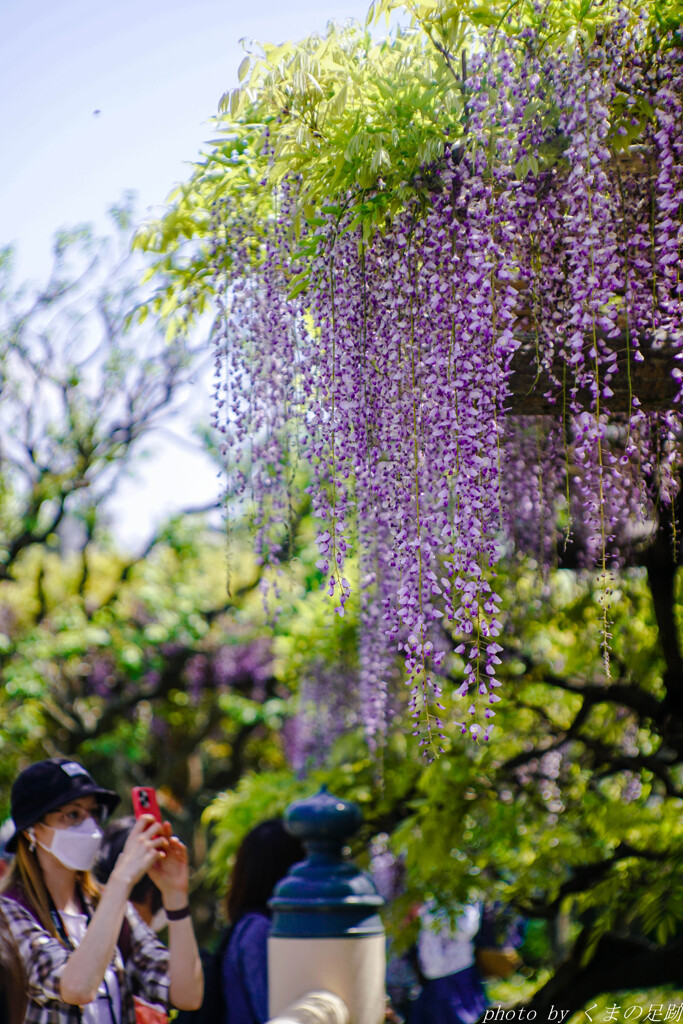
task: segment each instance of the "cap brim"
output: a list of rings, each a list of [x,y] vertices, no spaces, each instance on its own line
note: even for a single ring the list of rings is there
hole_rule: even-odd
[[[28,828],[35,824],[46,814],[70,802],[63,794],[56,799],[48,802],[42,807],[34,820],[23,825],[18,830],[15,825],[15,831],[5,844],[5,850],[10,853],[15,854],[19,835]],[[116,793],[94,785],[85,787],[70,799],[78,799],[84,796],[93,795],[106,807],[109,815],[120,802],[120,796]]]

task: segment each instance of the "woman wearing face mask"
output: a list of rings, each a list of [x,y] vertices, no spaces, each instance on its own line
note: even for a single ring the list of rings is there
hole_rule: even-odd
[[[10,929],[26,974],[29,1000],[25,1024],[135,1024],[133,993],[152,1003],[192,1010],[202,1004],[203,976],[188,906],[188,866],[186,848],[172,835],[169,823],[159,824],[150,816],[143,816],[136,823],[101,894],[90,874],[102,837],[99,822],[118,804],[117,794],[99,787],[80,764],[61,757],[37,763],[20,773],[12,788],[11,809],[15,830],[6,847],[16,854],[13,868],[3,881],[0,909]],[[133,886],[147,872],[161,892],[169,924],[169,949],[160,943],[127,901]]]

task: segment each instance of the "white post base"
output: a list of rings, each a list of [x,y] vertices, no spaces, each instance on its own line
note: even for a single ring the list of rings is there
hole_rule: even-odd
[[[381,934],[359,937],[333,938],[268,938],[268,966],[269,1012],[271,1018],[275,1017],[309,992],[325,990],[338,995],[348,1007],[350,1024],[381,1024],[385,1015],[385,936]]]

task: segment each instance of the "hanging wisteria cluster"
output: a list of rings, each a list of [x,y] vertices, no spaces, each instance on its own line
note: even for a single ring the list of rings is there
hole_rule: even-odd
[[[400,651],[417,735],[430,756],[441,744],[445,707],[472,736],[489,738],[497,702],[501,625],[494,567],[511,541],[547,564],[570,537],[578,541],[586,565],[596,565],[603,581],[603,644],[608,665],[610,577],[635,521],[649,523],[677,492],[680,428],[679,408],[645,409],[633,382],[637,365],[665,343],[675,354],[683,342],[683,51],[666,38],[655,52],[642,46],[644,27],[624,19],[590,46],[557,56],[537,55],[531,30],[501,46],[482,47],[467,70],[466,136],[424,171],[402,213],[370,240],[353,226],[353,196],[333,196],[309,231],[309,265],[292,265],[289,225],[297,199],[296,181],[277,197],[277,209],[254,253],[253,225],[223,237],[224,211],[219,201],[213,209],[213,256],[218,312],[216,323],[216,424],[223,434],[232,492],[251,496],[260,558],[277,560],[294,502],[297,453],[304,453],[313,471],[312,506],[319,523],[319,568],[340,616],[355,588],[360,592],[360,688],[368,735],[381,734]],[[547,406],[543,416],[527,415],[516,389],[515,359],[530,362]],[[636,107],[647,101],[653,113],[635,145],[627,145]],[[461,680],[444,693],[444,660],[455,649]],[[292,298],[292,274],[309,270],[308,287]],[[617,412],[611,403],[618,377],[629,397]],[[547,110],[557,111],[550,134]]]

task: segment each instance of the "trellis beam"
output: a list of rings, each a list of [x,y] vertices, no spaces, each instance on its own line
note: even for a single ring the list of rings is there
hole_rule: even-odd
[[[601,377],[601,404],[605,412],[624,414],[637,408],[632,402],[635,397],[640,404],[639,408],[648,411],[664,411],[674,408],[681,387],[677,371],[683,372],[683,337],[668,335],[660,339],[641,340],[639,349],[643,356],[642,361],[635,361],[633,343],[628,345],[625,336],[610,341],[610,347],[617,351],[617,371],[607,383],[612,395],[603,394],[605,384]],[[505,407],[509,414],[535,416],[541,415],[562,416],[564,410],[569,411],[569,402],[574,393],[582,408],[593,410],[596,405],[589,387],[578,388],[569,369],[559,356],[555,356],[550,366],[540,365],[536,341],[526,334],[511,361],[511,395]]]

